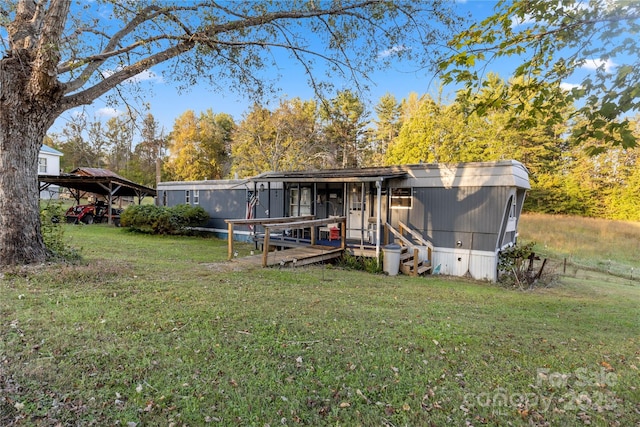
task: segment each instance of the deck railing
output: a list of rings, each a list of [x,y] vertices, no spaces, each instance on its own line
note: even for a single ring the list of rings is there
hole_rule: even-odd
[[[267,218],[243,219],[231,219],[225,220],[228,226],[228,259],[232,259],[234,252],[234,241],[233,237],[234,227],[238,225],[260,226],[264,229],[263,246],[263,266],[266,266],[266,261],[272,238],[272,233],[281,230],[298,230],[304,234],[308,228],[309,232],[310,245],[315,245],[317,240],[317,229],[328,224],[341,224],[341,249],[346,249],[346,217],[334,217],[323,219],[317,219],[311,214],[306,216]]]
[[[271,242],[271,233],[279,230],[296,229],[304,231],[304,230],[309,229],[310,237],[310,245],[312,246],[316,245],[317,237],[316,233],[318,227],[330,224],[343,224],[339,228],[341,232],[341,243],[340,247],[342,251],[346,249],[346,217],[331,217],[333,218],[322,219],[300,220],[289,222],[281,222],[273,223],[273,222],[262,224],[264,228],[263,255],[262,266],[266,268],[269,249]],[[297,218],[301,217],[293,217]]]
[[[426,256],[428,260],[432,261],[433,244],[429,241],[425,239],[422,235],[405,224],[399,221],[398,224],[398,230],[389,224],[385,222],[385,246],[388,242],[388,234],[390,233],[394,236],[401,242],[402,246],[410,247],[414,247],[417,245],[425,247],[427,252]],[[413,241],[404,236],[406,234],[410,235]]]

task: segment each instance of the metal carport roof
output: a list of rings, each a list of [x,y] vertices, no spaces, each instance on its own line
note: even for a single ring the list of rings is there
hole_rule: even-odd
[[[92,193],[105,196],[112,198],[125,196],[138,197],[138,201],[147,196],[155,197],[157,193],[155,189],[138,184],[124,178],[106,169],[94,168],[79,168],[67,174],[55,175],[39,175],[40,191],[46,190],[51,185],[56,185],[68,188],[78,201],[81,193]]]

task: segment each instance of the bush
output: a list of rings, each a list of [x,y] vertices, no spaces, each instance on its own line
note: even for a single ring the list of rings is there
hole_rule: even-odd
[[[539,260],[533,251],[534,241],[526,244],[519,244],[501,251],[499,255],[498,267],[499,273],[499,283],[506,287],[518,289],[531,289],[540,284],[545,285],[549,285],[555,278],[553,274],[547,273],[543,274],[543,269],[546,264],[546,259],[538,269],[534,268],[534,260]]]
[[[378,274],[382,272],[382,254],[379,259],[368,257],[357,257],[346,251],[338,262],[339,266],[346,269],[353,270],[365,271],[372,274]]]
[[[50,259],[74,260],[79,258],[78,252],[64,243],[64,230],[61,224],[64,220],[65,216],[65,210],[60,201],[49,200],[45,206],[40,208],[41,229],[43,240]]]
[[[189,234],[189,227],[193,227],[203,225],[210,218],[202,207],[198,207],[187,205],[178,205],[170,208],[151,205],[134,205],[129,207],[121,214],[120,219],[121,225],[128,228],[133,231],[151,234]]]

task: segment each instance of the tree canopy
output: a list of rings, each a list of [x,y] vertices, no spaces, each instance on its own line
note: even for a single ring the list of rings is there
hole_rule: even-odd
[[[557,122],[564,120],[563,116],[544,114],[545,109],[555,105],[575,103],[578,108],[575,114],[585,118],[574,129],[574,134],[592,154],[602,153],[608,146],[632,147],[637,144],[629,118],[640,110],[640,62],[638,36],[640,29],[640,3],[636,1],[562,0],[550,4],[548,0],[503,0],[497,3],[492,15],[458,34],[449,44],[453,52],[442,59],[441,66],[445,82],[465,83],[467,91],[483,87],[489,64],[506,57],[517,58],[520,62],[512,76],[520,81],[509,88],[516,94],[525,94],[526,102],[513,107],[518,114],[528,118],[530,123],[541,120]],[[571,78],[581,79],[570,87],[565,86],[567,94],[547,90],[549,83],[568,84]],[[607,145],[595,146],[587,143],[594,140],[606,141]],[[526,105],[533,96],[533,109],[527,109]],[[591,70],[583,76],[576,74],[581,69]]]
[[[133,82],[154,66],[164,64],[163,77],[184,87],[204,81],[217,90],[242,89],[244,94],[259,95],[275,87],[276,81],[266,80],[264,70],[276,70],[279,51],[297,60],[311,85],[318,93],[342,77],[359,86],[365,83],[370,71],[404,58],[417,67],[431,65],[434,51],[455,21],[446,1],[424,1],[346,0],[338,2],[246,1],[220,2],[214,1],[96,0],[91,2],[68,0],[20,0],[0,3],[0,167],[3,172],[0,176],[0,266],[40,262],[46,258],[39,217],[37,166],[39,148],[49,128],[64,111],[90,103],[104,95],[128,99],[119,88],[126,82]]]

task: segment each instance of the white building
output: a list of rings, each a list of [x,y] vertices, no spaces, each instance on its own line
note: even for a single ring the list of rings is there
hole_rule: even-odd
[[[60,175],[60,158],[62,157],[63,153],[46,145],[42,145],[39,153],[38,162],[38,175]],[[43,199],[58,198],[59,190],[59,186],[51,186],[46,190],[40,192],[40,198]]]

